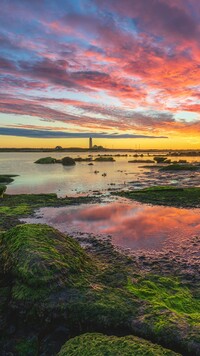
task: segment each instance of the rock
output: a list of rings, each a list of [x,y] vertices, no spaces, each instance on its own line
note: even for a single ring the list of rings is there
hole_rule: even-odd
[[[115,159],[114,158],[110,156],[105,157],[103,156],[99,156],[101,157],[97,157],[95,160],[95,161],[102,162],[115,162]]]
[[[182,283],[174,276],[168,278],[151,274],[135,274],[133,264],[129,270],[127,263],[112,247],[107,240],[103,243],[95,239],[96,244],[95,253],[87,254],[75,240],[46,225],[20,225],[0,235],[0,312],[2,323],[2,327],[0,335],[0,349],[3,355],[11,351],[15,355],[29,355],[28,350],[36,349],[49,355],[55,350],[59,350],[64,340],[69,336],[87,332],[87,330],[103,330],[107,334],[115,333],[119,335],[123,333],[132,334],[136,333],[141,336],[191,356],[196,355],[199,347],[198,340],[199,331],[196,316],[199,310],[198,300],[190,291],[186,285]],[[137,348],[144,343],[152,351],[152,355],[159,355],[153,345],[140,339],[138,344],[134,337],[131,344],[126,340],[129,336],[124,339],[123,345],[131,350],[135,343]],[[101,343],[106,349],[112,347],[106,337],[102,335]],[[117,355],[115,350],[117,343],[121,348],[120,339],[113,338],[113,354]],[[88,347],[92,356],[91,343],[88,338]],[[70,355],[71,352],[59,355]],[[42,353],[34,352],[34,356]],[[169,355],[175,354],[171,350]],[[79,355],[75,350],[74,355]],[[81,347],[81,339],[78,343]]]
[[[12,278],[12,290],[13,300],[18,301],[22,301],[29,304],[32,302],[41,301],[45,302],[45,299],[49,297],[49,293],[70,285],[76,284],[76,278],[86,271],[91,270],[92,264],[90,259],[80,247],[78,243],[72,239],[61,234],[61,233],[46,225],[29,224],[31,225],[19,225],[5,233],[1,237],[1,247],[0,251],[2,256],[2,262],[4,266],[4,273],[9,274]]]
[[[0,198],[2,198],[4,193],[5,193],[5,192],[7,188],[5,185],[0,185]]]
[[[62,160],[62,164],[65,166],[72,166],[76,164],[75,160],[70,157],[64,157]]]
[[[56,163],[56,159],[51,157],[43,157],[45,158],[41,158],[34,162],[34,163],[39,164],[52,164]]]
[[[154,162],[155,161],[158,163],[162,163],[166,161],[167,159],[167,157],[161,156],[155,156],[154,158]]]
[[[17,176],[15,175],[0,175],[0,184],[8,184],[13,182],[15,180],[12,178]]]
[[[87,355],[95,356],[116,355],[124,356],[129,355],[135,355],[142,356],[146,355],[153,356],[174,356],[179,354],[155,344],[140,338],[133,336],[118,337],[114,336],[109,336],[97,333],[88,333],[76,337],[66,342],[57,356],[63,356],[74,355],[78,356]]]

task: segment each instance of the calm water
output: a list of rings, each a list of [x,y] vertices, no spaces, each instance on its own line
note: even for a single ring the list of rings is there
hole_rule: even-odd
[[[200,179],[200,173],[179,173],[178,177],[174,174],[158,173],[157,170],[150,170],[142,168],[143,164],[134,164],[128,163],[128,160],[135,159],[140,159],[142,157],[134,158],[132,153],[127,153],[128,157],[114,157],[117,162],[94,162],[94,166],[89,166],[87,162],[77,162],[76,166],[69,167],[65,167],[61,164],[49,165],[39,165],[34,163],[37,159],[51,155],[58,159],[68,155],[72,157],[87,157],[89,153],[43,153],[39,152],[37,153],[0,153],[0,174],[17,174],[19,175],[12,184],[8,185],[7,193],[11,194],[30,193],[56,193],[60,196],[71,195],[75,195],[78,193],[87,193],[96,190],[104,191],[110,188],[115,189],[130,187],[138,188],[151,185],[164,184],[171,184],[175,185],[182,184],[190,184],[199,185]],[[146,155],[142,159],[153,159]],[[188,158],[188,160],[198,160],[198,158]],[[96,169],[100,172],[97,174],[93,173]],[[102,176],[103,172],[107,174],[105,177]],[[94,159],[98,154],[93,154]]]
[[[112,237],[112,241],[115,245],[134,250],[140,249],[147,250],[154,250],[159,251],[165,248],[173,248],[177,249],[183,246],[186,241],[191,237],[198,235],[200,230],[200,209],[179,209],[170,207],[152,206],[124,200],[120,200],[108,204],[96,205],[83,205],[71,207],[53,208],[43,208],[38,211],[35,218],[26,219],[27,222],[45,223],[54,227],[61,231],[69,234],[86,233],[91,233],[96,236],[101,235]]]
[[[140,249],[159,251],[166,247],[177,248],[184,245],[186,239],[198,234],[200,229],[200,209],[180,209],[165,207],[150,206],[124,200],[118,200],[108,195],[100,205],[89,205],[61,208],[44,208],[37,213],[35,219],[27,220],[29,222],[46,223],[55,227],[64,232],[75,234],[82,233],[107,236],[111,235],[113,243],[135,251]],[[160,172],[156,169],[149,169],[143,168],[143,164],[130,164],[128,160],[141,158],[134,158],[132,153],[127,153],[127,157],[115,157],[116,162],[94,162],[94,166],[89,166],[87,162],[77,162],[75,166],[65,168],[62,164],[48,165],[33,164],[37,159],[51,155],[58,159],[68,155],[72,157],[78,157],[79,153],[57,153],[0,153],[0,174],[15,174],[19,175],[12,184],[8,185],[7,193],[11,194],[30,193],[47,193],[56,192],[58,196],[73,195],[95,191],[107,192],[111,189],[141,188],[147,186],[171,184],[176,185],[200,186],[200,172],[188,172],[170,173]],[[153,156],[144,155],[143,159],[152,159]],[[89,153],[81,153],[80,157],[87,157]],[[198,160],[198,158],[184,158],[189,161]],[[106,172],[105,178],[101,175]],[[92,156],[95,159],[97,153]],[[95,174],[96,169],[99,173]]]

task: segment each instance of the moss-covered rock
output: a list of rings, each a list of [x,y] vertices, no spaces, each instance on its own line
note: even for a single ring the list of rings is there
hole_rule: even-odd
[[[130,292],[142,299],[149,301],[158,307],[159,306],[165,308],[167,308],[173,312],[180,314],[186,315],[190,315],[195,320],[200,320],[200,299],[194,297],[188,288],[183,286],[177,278],[166,277],[162,277],[154,275],[149,274],[144,277],[139,277],[136,282],[135,278],[133,283],[129,280],[127,287]]]
[[[86,277],[87,273],[92,272],[94,267],[90,259],[76,241],[61,234],[61,233],[46,225],[19,225],[0,236],[0,247],[1,257],[4,273],[12,277],[12,296],[14,300],[22,300],[28,303],[32,301],[40,300],[48,297],[50,292],[54,292],[64,287],[79,285]]]
[[[107,336],[102,334],[94,333],[88,333],[76,337],[70,340],[63,346],[61,350],[58,354],[58,356],[97,356],[133,356],[171,356],[180,355],[180,354],[173,352],[162,347],[137,337],[131,336],[121,337],[111,336]]]
[[[0,175],[0,184],[8,184],[13,182],[14,181],[14,177],[18,176],[16,175]]]
[[[26,350],[28,345],[34,340],[34,345],[38,347],[40,355],[47,348],[46,354],[56,355],[61,346],[60,339],[54,342],[57,329],[68,330],[69,335],[76,335],[82,332],[91,332],[96,331],[119,335],[124,334],[135,334],[158,343],[163,346],[193,356],[198,355],[199,345],[199,330],[198,325],[199,301],[189,288],[174,277],[166,278],[149,274],[143,275],[134,273],[134,265],[125,264],[126,258],[119,263],[118,253],[111,250],[111,245],[107,245],[103,248],[99,248],[97,253],[90,256],[72,239],[45,225],[33,225],[20,225],[0,235],[0,349],[6,352],[16,352],[16,347],[20,350]]]
[[[64,157],[62,160],[62,164],[65,166],[72,166],[76,164],[75,160],[73,158],[69,157]]]
[[[42,207],[58,207],[70,205],[74,205],[95,202],[99,202],[99,198],[92,197],[88,196],[72,197],[58,198],[55,193],[50,193],[48,194],[23,194],[9,195],[5,194],[4,200],[0,201],[0,213],[8,211],[10,214],[11,210],[13,215],[15,212],[17,216],[25,213],[21,210],[26,210],[29,212],[33,212],[34,209]]]
[[[34,162],[34,163],[39,164],[52,164],[56,163],[56,159],[51,157],[43,157],[45,158],[41,158]]]

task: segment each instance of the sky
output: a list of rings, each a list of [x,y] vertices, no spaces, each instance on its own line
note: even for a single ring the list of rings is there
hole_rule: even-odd
[[[88,136],[93,137],[93,143],[109,148],[174,149],[200,149],[200,0],[12,0],[1,0],[0,23],[0,147],[54,147],[58,145],[65,147],[88,147]]]

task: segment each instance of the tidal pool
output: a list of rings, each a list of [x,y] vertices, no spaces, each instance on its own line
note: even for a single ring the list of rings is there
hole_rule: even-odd
[[[117,201],[106,204],[96,205],[82,205],[69,207],[53,208],[42,208],[37,211],[35,217],[25,220],[29,223],[45,223],[54,227],[63,232],[76,236],[76,234],[91,234],[95,236],[110,236],[114,245],[130,249],[134,251],[139,250],[160,251],[166,248],[178,249],[183,248],[186,243],[191,238],[198,235],[200,230],[200,209],[180,209],[171,207],[153,206],[142,204],[136,202],[130,203],[125,200],[123,201]]]

